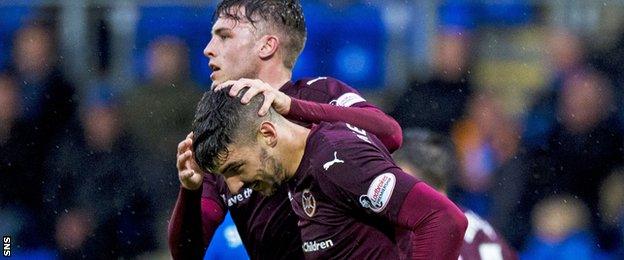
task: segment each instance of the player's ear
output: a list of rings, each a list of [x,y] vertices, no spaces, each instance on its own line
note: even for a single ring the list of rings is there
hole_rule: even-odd
[[[259,51],[259,55],[261,59],[267,59],[269,58],[276,53],[279,45],[280,44],[279,39],[277,36],[267,34],[262,37],[260,41],[262,45]]]
[[[266,145],[270,147],[275,147],[277,144],[277,132],[274,124],[268,121],[265,121],[261,123],[259,131],[259,138],[261,143]]]

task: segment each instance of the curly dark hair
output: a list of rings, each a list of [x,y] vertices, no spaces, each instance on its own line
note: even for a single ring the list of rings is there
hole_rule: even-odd
[[[259,28],[255,25],[262,21],[267,22],[270,28],[276,28],[282,37],[280,37],[284,45],[284,65],[288,68],[292,68],[297,58],[303,50],[307,36],[304,14],[299,0],[224,0],[217,7],[213,20],[223,17],[239,21],[243,19],[247,20],[256,28]],[[239,9],[244,8],[245,12],[243,17],[240,16]]]
[[[193,144],[194,158],[199,166],[206,171],[215,172],[219,165],[226,160],[229,152],[228,148],[231,144],[240,143],[250,143],[255,142],[256,131],[259,124],[268,117],[273,119],[277,113],[271,108],[265,116],[261,117],[257,114],[264,100],[264,95],[257,95],[252,98],[249,103],[245,105],[240,102],[240,99],[248,89],[246,88],[240,91],[237,97],[231,97],[228,93],[231,87],[228,87],[216,92],[210,90],[205,93],[198,104],[193,124]]]

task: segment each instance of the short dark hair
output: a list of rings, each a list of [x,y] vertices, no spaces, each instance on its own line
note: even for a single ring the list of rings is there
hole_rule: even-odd
[[[246,18],[255,28],[255,24],[261,20],[265,21],[270,25],[278,29],[285,38],[283,43],[284,49],[284,65],[288,68],[293,68],[297,58],[303,50],[307,36],[304,14],[299,0],[224,0],[217,7],[213,20],[223,17],[239,21]],[[244,17],[239,17],[239,8],[245,7]]]
[[[396,161],[406,163],[415,168],[420,173],[423,180],[437,189],[445,190],[449,179],[457,172],[457,161],[454,144],[449,138],[428,130],[417,128],[412,128],[404,130],[402,148],[393,155]]]
[[[240,102],[240,98],[246,93],[247,88],[240,91],[237,97],[231,97],[228,93],[231,87],[228,87],[215,92],[210,90],[205,93],[198,104],[193,124],[193,144],[194,158],[199,166],[205,171],[214,172],[222,162],[226,160],[229,152],[228,146],[234,143],[253,142],[256,134],[256,129],[260,122],[268,117],[274,118],[277,113],[271,108],[267,114],[262,117],[258,116],[258,112],[264,100],[264,95],[257,95],[252,98],[249,103],[245,105]]]

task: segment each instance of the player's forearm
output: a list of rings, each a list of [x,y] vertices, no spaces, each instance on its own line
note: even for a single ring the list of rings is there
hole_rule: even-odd
[[[218,224],[214,225],[216,227],[209,226],[208,229],[203,225],[203,219],[201,189],[194,191],[188,190],[181,187],[176,204],[173,211],[168,230],[169,234],[168,241],[173,259],[202,259],[211,237]],[[208,234],[201,234],[212,229],[212,233]]]
[[[457,259],[459,254],[467,224],[467,219],[458,207],[447,198],[422,182],[420,182],[413,187],[406,198],[401,208],[398,221],[400,225],[408,228],[412,231],[411,242],[411,250],[410,254],[412,259]]]
[[[386,147],[391,152],[396,150],[401,146],[402,140],[402,130],[398,123],[392,118],[377,108],[372,106],[366,107],[344,107],[318,103],[292,98],[289,113],[285,117],[304,122],[318,123],[322,121],[331,122],[335,122],[340,121],[348,123],[363,129],[375,135]]]

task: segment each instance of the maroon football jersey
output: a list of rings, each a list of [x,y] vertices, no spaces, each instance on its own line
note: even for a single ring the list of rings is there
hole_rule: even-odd
[[[271,197],[265,197],[249,188],[244,189],[241,193],[234,195],[230,194],[222,177],[210,174],[204,178],[202,196],[217,202],[225,209],[229,209],[250,258],[255,259],[303,259],[303,254],[301,238],[297,223],[297,216],[293,213],[288,197],[287,187],[282,186]],[[279,90],[294,98],[310,101],[348,107],[373,107],[375,106],[365,101],[356,90],[335,79],[326,77],[301,79],[294,83],[288,82]]]
[[[287,182],[292,207],[299,219],[298,225],[301,233],[303,250],[306,258],[313,259],[398,259],[399,254],[394,232],[401,206],[405,198],[417,180],[405,173],[395,165],[388,151],[378,139],[362,130],[345,123],[323,123],[315,126],[308,137],[302,161],[294,177]]]
[[[468,227],[464,236],[464,242],[462,246],[459,258],[461,260],[479,260],[483,259],[500,260],[517,259],[517,256],[515,252],[492,227],[489,223],[470,210],[466,210],[464,213],[468,220]]]

